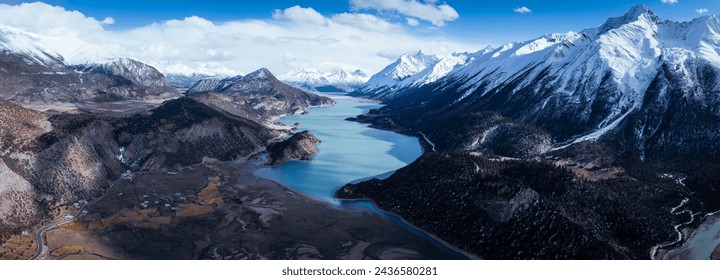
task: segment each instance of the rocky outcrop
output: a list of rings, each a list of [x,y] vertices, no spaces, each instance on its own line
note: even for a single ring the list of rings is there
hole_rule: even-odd
[[[321,143],[321,140],[308,131],[304,131],[295,134],[281,142],[272,143],[267,148],[269,158],[268,165],[279,165],[292,160],[311,160],[313,155],[319,152],[316,146],[317,144]]]

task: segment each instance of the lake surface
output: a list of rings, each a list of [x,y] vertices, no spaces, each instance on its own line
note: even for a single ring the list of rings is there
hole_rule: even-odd
[[[378,209],[371,201],[338,201],[334,199],[335,192],[345,184],[375,178],[385,178],[390,176],[394,171],[407,165],[422,155],[422,149],[417,138],[403,135],[393,132],[371,128],[364,124],[344,120],[359,115],[382,105],[368,100],[344,96],[344,94],[324,94],[338,103],[331,107],[315,107],[308,110],[308,114],[282,117],[279,121],[288,124],[299,123],[298,131],[309,130],[323,142],[317,146],[320,152],[313,157],[312,161],[292,161],[276,167],[262,168],[255,172],[256,176],[274,180],[299,192],[320,200],[354,211],[358,206],[374,212],[398,224],[410,232],[429,241],[434,246],[459,259],[469,259],[466,253],[413,226],[399,217]]]
[[[711,255],[714,250],[720,243],[720,212],[715,212],[706,216],[706,221],[697,228],[683,245],[668,252],[666,258],[673,259],[706,260],[710,259]]]
[[[317,146],[320,152],[314,156],[312,161],[292,161],[277,167],[260,169],[256,174],[261,177],[277,180],[299,192],[321,200],[335,203],[334,194],[339,188],[350,182],[365,178],[386,177],[393,171],[405,166],[415,160],[423,153],[417,138],[403,135],[388,131],[370,128],[365,124],[347,121],[346,118],[356,116],[381,105],[367,100],[333,94],[328,96],[336,100],[337,105],[330,107],[317,107],[309,109],[309,114],[287,116],[278,120],[286,124],[299,123],[298,131],[309,130],[323,142]]]

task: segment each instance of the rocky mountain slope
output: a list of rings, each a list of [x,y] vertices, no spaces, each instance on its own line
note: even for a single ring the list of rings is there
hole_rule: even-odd
[[[49,117],[42,113],[20,107],[4,101],[0,101],[0,124],[3,136],[2,141],[3,152],[0,158],[3,182],[0,191],[0,226],[4,234],[20,230],[36,223],[41,219],[46,218],[52,206],[76,201],[81,198],[90,198],[108,186],[108,179],[119,176],[124,169],[113,153],[118,150],[111,137],[113,128],[107,122],[99,121],[91,117],[80,115],[60,117],[55,116]]]
[[[167,102],[145,115],[137,115],[123,119],[115,131],[115,136],[122,150],[122,161],[133,169],[148,170],[153,170],[165,167],[184,166],[201,162],[206,158],[226,161],[244,157],[263,151],[269,140],[281,136],[280,132],[271,130],[254,121],[236,116],[208,106],[190,98],[181,98]]]
[[[219,108],[233,114],[251,119],[269,122],[273,119],[280,116],[299,113],[312,106],[325,106],[335,104],[332,99],[313,94],[296,88],[281,82],[267,70],[263,68],[245,76],[236,76],[228,78],[211,78],[201,80],[188,90],[186,94],[189,97],[212,107]]]
[[[0,127],[3,152],[0,156],[0,173],[4,177],[0,187],[0,223],[4,233],[19,231],[48,217],[50,209],[58,205],[64,205],[97,196],[125,171],[156,170],[169,169],[201,162],[206,159],[229,160],[240,158],[264,151],[268,141],[280,136],[279,132],[267,128],[254,121],[238,117],[210,107],[189,98],[181,98],[168,101],[152,111],[118,119],[98,114],[76,112],[47,115],[6,102],[0,101]]]

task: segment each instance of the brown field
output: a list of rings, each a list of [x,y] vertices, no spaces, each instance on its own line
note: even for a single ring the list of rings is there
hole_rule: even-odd
[[[14,235],[9,238],[9,240],[1,245],[0,246],[0,260],[25,260],[30,259],[37,249],[37,245],[32,235]]]
[[[76,254],[83,252],[85,250],[85,246],[76,245],[72,245],[70,246],[66,246],[58,248],[54,250],[50,253],[51,256],[56,257],[61,257],[65,255]]]
[[[134,227],[143,228],[159,229],[161,225],[169,225],[172,221],[172,217],[166,216],[161,216],[157,208],[147,208],[149,209],[136,210],[136,209],[124,211],[102,219],[89,221],[86,225],[87,225],[86,229],[95,230],[112,226],[121,223],[126,223]],[[75,226],[78,228],[83,228],[83,226]]]
[[[73,222],[56,229],[47,232],[46,237],[48,248],[51,253],[47,259],[123,259],[122,255],[117,254],[115,250],[104,244],[102,240],[94,237],[91,232],[87,230],[86,224]]]
[[[175,214],[177,218],[178,217],[190,217],[213,213],[215,210],[212,205],[185,204],[179,204],[179,211]]]
[[[711,256],[711,260],[720,260],[720,245],[718,245],[713,252]]]
[[[63,260],[107,260],[109,259],[101,256],[89,254],[71,254],[61,258]]]
[[[218,189],[222,184],[220,177],[216,176],[211,178],[207,186],[197,193],[198,200],[199,204],[203,205],[212,204],[220,206],[226,204],[220,196],[220,190]]]

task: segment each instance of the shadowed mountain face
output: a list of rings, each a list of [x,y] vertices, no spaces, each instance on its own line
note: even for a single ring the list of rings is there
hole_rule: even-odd
[[[213,108],[189,98],[181,98],[176,100],[169,101],[145,115],[139,115],[123,119],[119,127],[116,131],[116,136],[124,151],[124,162],[134,168],[145,170],[177,165],[184,166],[200,162],[206,157],[225,161],[247,156],[262,151],[270,140],[280,136],[280,133],[269,129],[254,121],[235,116]]]
[[[326,106],[335,104],[332,99],[313,94],[293,87],[281,82],[271,74],[268,70],[264,68],[244,76],[237,76],[223,79],[213,78],[201,80],[188,90],[187,96],[207,105],[221,109],[233,114],[247,118],[268,121],[272,119],[284,115],[300,113],[312,106]]]
[[[684,195],[673,182],[656,180],[641,182],[628,178],[600,181],[583,180],[567,169],[540,162],[514,160],[502,161],[458,152],[426,154],[410,165],[399,170],[386,180],[374,180],[347,185],[337,192],[337,197],[347,199],[372,199],[382,208],[402,216],[414,224],[459,247],[489,259],[649,259],[651,246],[676,238],[672,225],[678,218],[668,210],[677,205]]]

